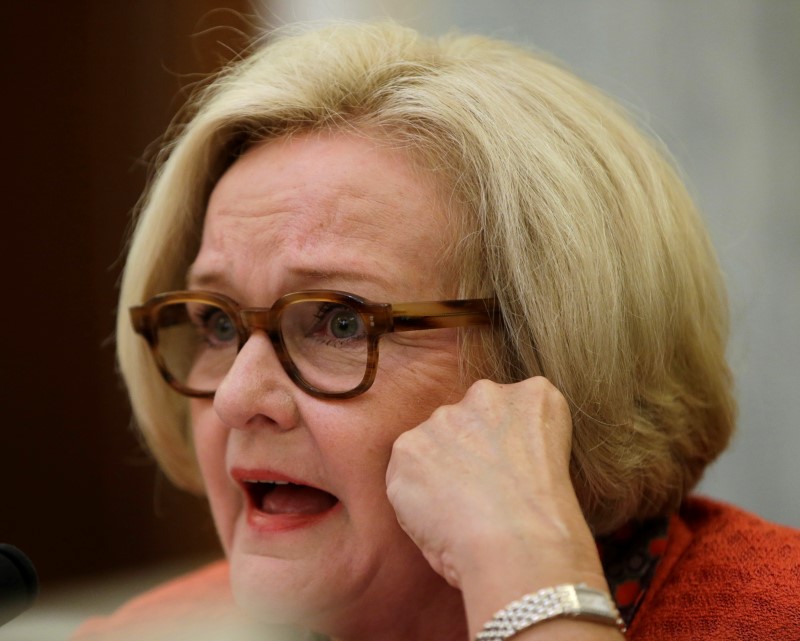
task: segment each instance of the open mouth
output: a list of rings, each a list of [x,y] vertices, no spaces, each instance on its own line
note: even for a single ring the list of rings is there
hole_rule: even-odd
[[[242,484],[248,496],[252,508],[261,513],[271,515],[317,515],[329,511],[339,503],[338,498],[323,490],[305,485],[282,481],[270,481],[244,480]]]

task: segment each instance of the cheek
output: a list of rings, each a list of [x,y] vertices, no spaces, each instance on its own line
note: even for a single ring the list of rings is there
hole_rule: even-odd
[[[391,354],[381,362],[375,384],[368,393],[353,400],[358,407],[348,408],[342,406],[342,413],[360,417],[359,424],[351,422],[350,429],[340,430],[349,443],[337,444],[337,449],[347,461],[347,469],[370,475],[382,483],[395,440],[404,432],[414,428],[428,419],[434,410],[443,405],[458,402],[466,391],[460,377],[455,344],[445,344],[440,350],[428,351],[407,350],[403,355]],[[338,422],[346,425],[346,420],[343,416]]]
[[[391,352],[379,362],[379,376],[385,384],[383,395],[388,402],[384,404],[394,409],[388,411],[400,411],[399,415],[416,422],[406,428],[411,427],[427,419],[434,410],[440,406],[455,403],[461,400],[467,387],[462,380],[459,365],[458,348],[455,331],[437,330],[427,335],[424,347],[408,348]]]
[[[191,400],[191,419],[195,451],[202,476],[206,493],[219,537],[226,552],[230,549],[235,522],[241,507],[241,501],[238,493],[227,475],[225,458],[227,431],[218,424],[211,402],[206,400]]]

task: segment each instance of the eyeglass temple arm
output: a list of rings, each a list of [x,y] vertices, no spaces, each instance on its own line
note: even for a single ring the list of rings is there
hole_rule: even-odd
[[[397,332],[418,330],[486,325],[490,321],[499,317],[499,307],[495,299],[474,299],[446,301],[392,304],[393,331]]]
[[[133,327],[136,332],[148,337],[152,334],[151,316],[149,307],[143,306],[130,307],[129,311]],[[160,315],[159,322],[162,327],[167,327],[180,324],[184,322],[188,319],[188,314],[184,308],[178,308],[174,307],[162,308]]]
[[[135,332],[143,336],[148,340],[150,340],[152,334],[149,321],[148,311],[145,306],[138,306],[129,308],[131,323]]]

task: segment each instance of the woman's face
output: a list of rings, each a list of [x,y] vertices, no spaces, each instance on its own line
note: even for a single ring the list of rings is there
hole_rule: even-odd
[[[197,453],[219,535],[231,563],[232,582],[237,599],[249,609],[272,613],[270,617],[304,623],[335,635],[351,634],[356,623],[365,629],[447,598],[459,598],[431,569],[401,529],[386,495],[385,472],[395,437],[425,420],[437,406],[459,400],[465,390],[458,373],[456,336],[453,330],[435,330],[383,336],[376,382],[365,394],[348,400],[321,400],[307,395],[287,377],[267,337],[259,331],[249,339],[212,400],[192,400],[191,413]],[[251,149],[228,170],[211,194],[199,253],[190,271],[189,288],[224,293],[245,306],[269,307],[283,294],[304,289],[342,289],[376,302],[406,302],[453,298],[454,290],[440,278],[438,264],[446,239],[446,216],[432,178],[414,166],[404,152],[353,134],[325,133],[271,141]],[[253,484],[247,481],[291,481],[292,485]]]

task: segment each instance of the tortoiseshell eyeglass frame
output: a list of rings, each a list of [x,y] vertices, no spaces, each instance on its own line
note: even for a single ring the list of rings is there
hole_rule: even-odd
[[[184,385],[170,373],[159,350],[157,326],[159,310],[166,305],[181,303],[195,303],[215,305],[224,310],[235,324],[238,337],[237,354],[254,331],[263,331],[269,338],[283,368],[296,385],[313,397],[325,399],[345,399],[354,397],[368,391],[375,379],[379,357],[378,342],[380,337],[386,333],[490,325],[499,319],[499,306],[495,298],[416,302],[393,304],[372,302],[347,292],[330,290],[306,290],[287,294],[278,299],[271,308],[244,308],[232,299],[222,294],[200,291],[174,291],[157,295],[141,305],[129,309],[134,330],[147,341],[162,377],[174,389],[185,396],[199,398],[212,398],[216,391],[198,391]],[[321,302],[347,305],[356,310],[364,322],[368,351],[365,372],[361,382],[351,390],[340,392],[331,392],[319,389],[305,380],[290,357],[281,338],[280,317],[287,306],[300,302]]]

